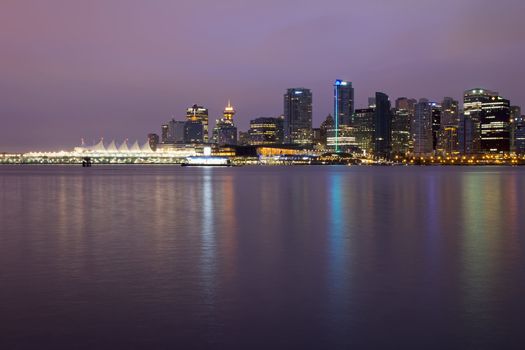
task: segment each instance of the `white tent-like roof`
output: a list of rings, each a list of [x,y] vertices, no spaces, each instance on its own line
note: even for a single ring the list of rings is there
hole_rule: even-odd
[[[121,152],[129,152],[129,148],[127,142],[127,140],[126,140],[118,147],[118,151]]]
[[[152,152],[152,150],[150,146],[148,141],[146,141],[141,147],[141,151],[144,152]]]
[[[106,149],[103,142],[103,138],[101,138],[101,140],[96,145],[89,147],[90,150],[96,152],[102,152],[106,151]]]
[[[138,141],[135,141],[131,147],[130,150],[132,152],[139,152],[141,151],[140,147],[138,143]]]
[[[109,152],[116,152],[118,151],[114,140],[112,140],[112,142],[107,146],[106,150]]]

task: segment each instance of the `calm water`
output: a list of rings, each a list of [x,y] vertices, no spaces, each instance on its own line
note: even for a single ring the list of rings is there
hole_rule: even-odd
[[[1,167],[0,174],[0,349],[168,348],[173,349],[211,348],[276,349],[309,348],[325,349],[402,348],[521,349],[525,348],[525,168],[403,167],[278,167],[199,168],[127,166],[115,167]]]

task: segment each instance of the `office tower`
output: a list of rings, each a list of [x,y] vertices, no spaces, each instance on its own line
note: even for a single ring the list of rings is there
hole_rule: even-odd
[[[418,103],[415,106],[414,116],[411,127],[411,131],[413,142],[413,153],[416,155],[427,155],[432,153],[433,149],[432,120],[432,103],[425,99],[420,99]]]
[[[301,88],[289,88],[284,96],[284,129],[285,143],[292,144],[303,145],[312,144],[312,94],[309,89]]]
[[[442,102],[441,107],[441,127],[439,133],[437,152],[441,154],[451,154],[458,153],[459,149],[459,108],[458,110],[459,102],[450,97],[445,97]]]
[[[157,147],[157,146],[159,143],[159,135],[158,135],[154,133],[150,133],[149,135],[148,133],[148,142],[149,146],[152,151],[156,151]]]
[[[257,118],[250,121],[250,127],[248,131],[248,143],[251,145],[263,145],[282,144],[282,127],[283,122],[282,118],[270,118],[260,117],[262,118]]]
[[[395,100],[395,109],[398,110],[404,110],[410,114],[411,115],[415,114],[414,113],[415,105],[418,101],[416,99],[412,99],[405,97],[401,97]]]
[[[438,148],[438,143],[440,138],[441,124],[442,112],[442,106],[434,102],[432,104],[431,102],[432,124],[432,148],[435,152]]]
[[[511,152],[515,152],[516,150],[516,132],[518,124],[519,123],[521,122],[521,108],[518,106],[511,106],[510,109],[510,140],[511,138],[510,144],[511,142],[510,148]]]
[[[477,124],[479,132],[479,150],[482,153],[506,153],[510,152],[510,104],[509,100],[502,98],[497,92],[484,89],[471,89],[464,92],[464,113],[466,118],[470,118],[473,122]]]
[[[172,119],[167,123],[168,127],[167,134],[167,139],[165,143],[172,144],[179,144],[184,143],[185,123],[187,122],[183,121],[178,121],[174,119]]]
[[[355,141],[358,147],[362,150],[365,155],[373,153],[374,149],[375,131],[375,108],[368,108],[364,109],[356,109],[354,117],[354,131]]]
[[[469,115],[465,115],[465,113],[461,113],[459,118],[458,135],[459,153],[465,155],[478,154],[480,141],[479,134],[479,117],[477,113],[473,113]]]
[[[522,116],[517,117],[517,119],[515,122],[515,134],[514,151],[519,154],[525,154],[525,115],[520,115]]]
[[[320,127],[320,141],[322,145],[326,146],[327,144],[327,138],[328,130],[333,129],[335,125],[335,123],[334,119],[330,113],[321,124]]]
[[[342,126],[351,126],[352,122],[352,118],[354,111],[354,89],[352,88],[352,84],[353,83],[337,79],[334,83],[334,104],[333,108],[334,118],[334,127],[332,133],[333,145],[331,142],[330,147],[332,148],[337,152],[339,149],[339,132]],[[345,128],[344,133],[348,132],[348,128]]]
[[[441,120],[441,124],[445,126],[448,125],[458,125],[459,121],[459,111],[458,107],[459,105],[458,101],[450,97],[444,97],[444,98],[441,104],[442,110]]]
[[[208,109],[201,106],[195,104],[191,107],[187,108],[186,114],[186,118],[188,123],[187,128],[191,134],[190,136],[186,135],[186,136],[195,141],[190,143],[209,143],[208,126]],[[196,123],[202,123],[202,132],[200,132],[202,139],[199,139],[198,136],[199,132],[197,131],[198,127],[194,125],[192,125]]]
[[[354,90],[351,82],[340,80],[336,80],[334,84],[334,109],[335,125],[351,125],[353,113],[354,113]]]
[[[345,152],[349,153],[353,151],[357,146],[355,131],[354,127],[347,125],[340,125],[337,129],[334,127],[327,130],[327,134],[326,143],[328,148],[337,152]]]
[[[222,118],[216,121],[216,125],[213,131],[213,142],[219,145],[237,145],[237,129],[234,123],[233,118],[235,111],[229,100],[228,100],[228,104],[225,108]]]
[[[396,108],[393,110],[392,129],[392,153],[395,155],[404,155],[410,152],[411,144],[411,135],[410,130],[412,118],[412,111],[404,108]],[[398,106],[399,98],[396,102],[396,106]]]
[[[368,108],[375,108],[376,106],[376,97],[369,97],[368,100]]]
[[[161,141],[163,144],[168,143],[168,142],[169,124],[164,124],[162,125],[161,126]]]
[[[249,134],[246,130],[246,132],[240,131],[238,137],[238,145],[243,146],[248,146],[249,144]]]
[[[188,144],[202,144],[204,141],[204,127],[203,123],[199,120],[189,120],[185,122],[184,129],[184,142]]]
[[[375,99],[376,106],[374,122],[375,126],[374,141],[374,153],[375,157],[389,159],[391,154],[391,134],[392,124],[391,105],[388,97],[389,96],[381,92],[376,92]]]
[[[414,119],[414,110],[417,100],[412,98],[402,97],[396,99],[396,106],[393,112],[392,123],[392,153],[396,155],[403,155],[412,152],[414,146],[411,131],[411,126]]]

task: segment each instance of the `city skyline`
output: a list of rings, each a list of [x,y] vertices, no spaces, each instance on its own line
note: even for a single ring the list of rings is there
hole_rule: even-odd
[[[402,96],[440,101],[446,95],[460,101],[464,90],[479,87],[498,91],[514,105],[525,106],[525,94],[520,77],[525,75],[520,58],[525,54],[524,29],[519,26],[519,16],[525,5],[519,1],[509,0],[496,8],[483,1],[465,1],[460,4],[444,1],[432,1],[423,5],[415,1],[392,2],[378,1],[373,3],[333,1],[323,5],[306,4],[298,9],[294,1],[274,2],[246,5],[227,0],[217,7],[210,2],[177,4],[161,1],[151,4],[127,3],[124,8],[118,1],[93,2],[79,5],[57,0],[60,11],[46,4],[6,1],[0,7],[0,46],[5,54],[0,59],[0,92],[4,98],[0,106],[0,151],[24,151],[37,148],[54,149],[75,146],[82,137],[88,142],[104,137],[109,140],[126,138],[144,140],[147,133],[159,131],[157,126],[172,118],[182,119],[186,108],[194,103],[209,108],[210,130],[221,115],[226,100],[230,99],[237,109],[236,124],[239,130],[247,130],[250,120],[260,117],[275,117],[282,114],[282,95],[287,88],[306,87],[313,92],[313,125],[318,126],[333,109],[333,80],[339,78],[352,82],[355,92],[355,108],[366,108],[366,100],[377,91],[386,92],[392,102]],[[199,13],[204,24],[200,29],[185,30],[195,19],[187,13]],[[395,18],[394,24],[370,26],[375,17],[388,21]],[[271,24],[261,20],[258,15],[272,17]],[[479,19],[490,19],[490,25],[480,26],[472,23],[485,23]],[[445,19],[449,25],[439,26]]]

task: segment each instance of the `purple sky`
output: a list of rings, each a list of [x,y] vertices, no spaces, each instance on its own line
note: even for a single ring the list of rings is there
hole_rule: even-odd
[[[260,1],[238,0],[0,0],[0,151],[21,151],[31,149],[68,149],[78,144],[82,136],[89,142],[103,136],[106,140],[126,138],[143,141],[148,132],[160,132],[160,124],[173,117],[183,119],[186,106],[197,103],[208,107],[213,124],[230,98],[237,110],[236,121],[241,130],[246,129],[250,119],[260,116],[275,116],[282,113],[282,95],[287,87],[308,87],[314,91],[314,127],[332,110],[331,85],[335,77],[353,81],[358,106],[364,106],[375,90],[390,94],[391,100],[401,96],[439,100],[446,95],[459,99],[464,89],[479,86],[499,91],[514,104],[525,106],[525,90],[523,86],[525,50],[525,0],[326,0],[322,1],[270,0]]]

